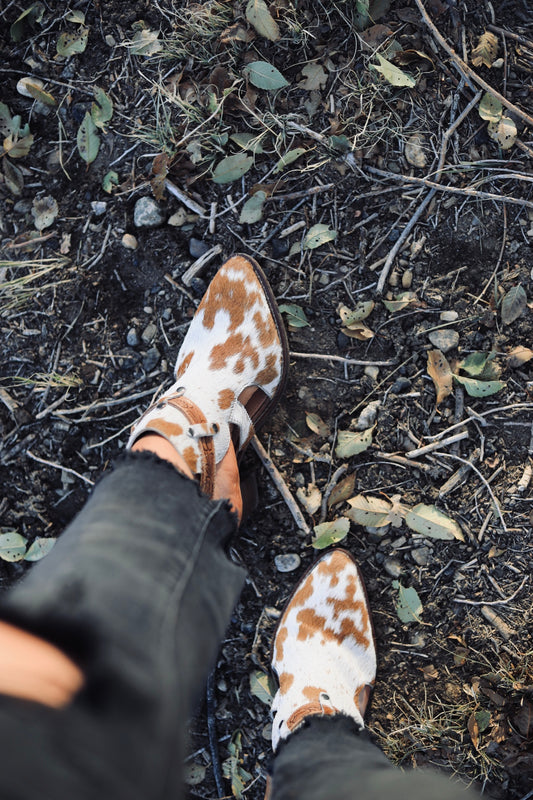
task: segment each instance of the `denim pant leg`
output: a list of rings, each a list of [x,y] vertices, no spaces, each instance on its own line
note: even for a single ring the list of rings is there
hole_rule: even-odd
[[[86,686],[66,709],[57,710],[7,697],[0,698],[0,797],[123,799],[181,797],[181,767],[187,719],[204,685],[244,581],[245,571],[228,560],[223,546],[237,525],[225,502],[213,502],[202,495],[194,482],[183,477],[167,463],[146,454],[129,454],[98,485],[85,507],[59,539],[52,552],[1,600],[0,617],[54,643],[80,665],[86,677]],[[34,794],[25,789],[24,764],[29,764]]]
[[[311,717],[307,723],[281,744],[272,765],[270,800],[380,800],[391,798],[398,800],[475,800],[479,795],[466,789],[460,784],[436,772],[426,770],[402,771],[391,764],[380,749],[374,745],[365,731],[360,731],[352,720],[346,717],[326,718]]]

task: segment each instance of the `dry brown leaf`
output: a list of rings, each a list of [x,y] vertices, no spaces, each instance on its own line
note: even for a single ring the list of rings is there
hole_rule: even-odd
[[[348,328],[341,328],[342,332],[347,336],[362,341],[366,341],[374,337],[375,333],[362,322],[358,322],[353,324]]]
[[[317,512],[321,505],[322,499],[322,495],[316,484],[309,484],[306,489],[303,487],[298,488],[296,494],[297,498],[307,513],[311,516]]]
[[[306,423],[310,430],[316,434],[322,437],[328,437],[330,434],[330,428],[322,419],[317,413],[313,412],[306,412]]]
[[[453,375],[449,364],[442,351],[436,349],[428,352],[427,370],[434,383],[437,392],[436,407],[440,404],[440,402],[453,392]]]
[[[346,500],[352,496],[354,490],[356,477],[355,472],[344,477],[333,489],[328,499],[328,508],[331,508]]]
[[[509,351],[507,358],[508,367],[517,368],[521,366],[532,358],[533,358],[533,350],[523,346],[518,346]]]
[[[373,50],[377,49],[386,39],[393,35],[393,30],[388,25],[380,24],[376,24],[359,33],[360,37],[365,44],[366,45]]]
[[[478,67],[484,65],[489,68],[491,67],[497,56],[498,48],[498,39],[493,33],[485,31],[480,37],[477,45],[473,50],[471,54],[471,61],[474,66]]]
[[[479,726],[474,712],[469,717],[467,725],[468,729],[473,745],[476,750],[478,749],[479,739]]]
[[[404,150],[406,159],[410,165],[420,168],[426,167],[427,159],[425,149],[425,139],[421,134],[415,133],[406,141]]]
[[[322,66],[317,63],[308,63],[303,67],[302,72],[304,79],[300,81],[298,85],[303,89],[307,91],[317,90],[325,87],[327,80],[327,75]]]
[[[223,31],[220,35],[220,42],[223,44],[230,44],[238,41],[248,43],[254,38],[255,34],[251,31],[247,30],[243,24],[239,23],[235,23]]]

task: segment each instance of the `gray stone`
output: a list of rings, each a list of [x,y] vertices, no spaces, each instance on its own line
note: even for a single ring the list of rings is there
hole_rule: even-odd
[[[210,250],[210,245],[201,240],[192,237],[189,241],[189,251],[190,255],[194,258],[198,258],[205,254],[206,252]]]
[[[149,372],[154,369],[157,365],[160,359],[160,353],[155,345],[149,349],[146,353],[143,359],[143,366],[146,371]]]
[[[401,562],[396,558],[386,558],[383,565],[386,572],[393,578],[398,578],[402,574],[403,568]]]
[[[444,322],[452,322],[458,319],[458,312],[454,310],[444,310],[440,315],[440,320]]]
[[[444,353],[456,348],[459,342],[459,333],[452,329],[443,329],[439,330],[431,331],[428,335],[429,340],[434,347],[439,349]]]
[[[130,328],[127,334],[127,344],[131,347],[136,347],[139,343],[139,339],[137,331],[135,328]]]
[[[422,547],[411,550],[411,554],[414,562],[419,566],[427,566],[430,560],[431,550],[427,547]]]
[[[144,330],[141,335],[142,341],[146,344],[150,344],[155,337],[157,332],[157,326],[153,323],[149,323]]]
[[[93,212],[96,216],[102,216],[106,211],[107,207],[107,203],[104,201],[91,201],[91,208]]]
[[[139,227],[153,228],[162,224],[165,220],[165,215],[163,211],[155,200],[149,197],[142,197],[137,200],[134,210],[134,226]]]
[[[300,566],[301,560],[298,554],[292,553],[288,553],[286,554],[280,554],[275,556],[274,560],[277,571],[282,573],[295,571]]]

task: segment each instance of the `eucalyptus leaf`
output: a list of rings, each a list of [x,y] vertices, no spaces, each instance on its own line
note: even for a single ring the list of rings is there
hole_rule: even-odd
[[[263,207],[267,196],[264,191],[258,191],[247,200],[243,206],[241,212],[239,219],[240,224],[246,223],[251,224],[258,222],[262,219]]]
[[[404,72],[378,53],[375,54],[379,61],[379,65],[370,64],[371,68],[381,73],[387,82],[396,87],[404,87],[413,88],[416,84],[416,79],[412,76]]]
[[[315,534],[311,542],[312,547],[316,549],[323,549],[338,543],[346,537],[350,528],[350,520],[346,517],[341,517],[335,520],[322,523],[313,527],[314,534]]]
[[[283,156],[279,160],[276,165],[274,169],[274,174],[281,172],[287,166],[295,161],[299,158],[306,152],[307,152],[305,148],[300,147],[289,151]]]
[[[30,546],[24,556],[24,560],[32,562],[40,560],[50,552],[56,543],[56,538],[50,537],[37,537]]]
[[[69,57],[76,54],[83,53],[87,47],[89,32],[89,28],[83,28],[75,33],[67,32],[63,32],[58,38],[56,48],[58,55],[65,57]]]
[[[303,243],[303,249],[315,249],[330,241],[334,241],[337,236],[337,232],[329,228],[328,225],[319,223],[312,226],[305,236]]]
[[[254,670],[250,675],[250,690],[253,695],[258,698],[261,702],[270,707],[272,703],[276,688],[270,676],[266,673],[260,670]]]
[[[264,61],[254,61],[247,65],[243,70],[243,74],[252,84],[258,88],[268,90],[277,90],[289,85],[288,82],[277,68],[268,62]]]
[[[503,324],[507,325],[512,323],[523,314],[527,306],[527,294],[520,283],[510,289],[503,298],[501,305],[501,315]]]
[[[368,449],[372,443],[372,435],[373,427],[360,432],[344,431],[338,431],[337,444],[335,450],[336,456],[341,459],[349,458]]]
[[[129,49],[132,54],[147,57],[151,56],[161,51],[162,47],[162,44],[158,37],[158,32],[146,29],[136,31],[131,43],[129,45]]]
[[[92,103],[91,110],[91,117],[97,128],[105,129],[105,124],[110,121],[113,115],[113,102],[103,89],[97,88],[95,91],[95,102]]]
[[[502,117],[503,109],[502,103],[498,99],[488,92],[485,92],[478,107],[478,111],[481,118],[489,122],[498,123],[501,117]]]
[[[265,0],[249,0],[246,7],[246,19],[255,29],[259,35],[273,42],[280,40],[280,33],[278,24],[271,15]]]
[[[10,562],[16,562],[23,559],[26,551],[27,539],[18,533],[13,531],[0,534],[0,559]]]
[[[485,397],[490,396],[498,392],[504,388],[506,384],[504,382],[497,380],[485,381],[487,380],[480,380],[454,374],[453,378],[458,383],[464,387],[468,395],[474,397]]]
[[[98,154],[100,143],[100,139],[97,133],[97,130],[90,113],[87,111],[77,133],[77,144],[78,150],[82,158],[88,165],[94,161]]]
[[[292,328],[300,328],[308,326],[310,324],[307,319],[304,311],[301,307],[294,304],[280,304],[279,309],[280,313],[286,314],[287,325]]]
[[[35,2],[27,9],[19,15],[19,16],[11,26],[10,29],[11,40],[17,43],[21,41],[24,37],[25,29],[27,25],[32,26],[41,21],[45,10],[45,5],[41,2]]]
[[[223,184],[232,182],[240,178],[252,167],[254,160],[252,156],[248,156],[243,152],[235,155],[225,157],[217,165],[213,173],[213,181],[218,184]]]
[[[368,526],[376,528],[383,527],[390,522],[389,516],[393,508],[392,504],[386,499],[372,496],[367,496],[359,494],[347,501],[351,508],[347,513],[348,517],[357,524],[366,527]]]
[[[421,503],[408,511],[405,517],[406,524],[414,531],[426,537],[430,538],[448,540],[458,539],[464,542],[464,536],[458,523],[443,513],[433,505],[428,505]]]
[[[423,606],[417,591],[412,587],[405,587],[396,580],[392,582],[392,587],[398,590],[398,599],[396,605],[396,611],[399,618],[403,623],[420,622],[420,618],[423,611]]]
[[[115,171],[111,170],[107,172],[102,181],[102,188],[106,193],[110,194],[113,190],[113,186],[118,185],[119,181],[119,176]]]

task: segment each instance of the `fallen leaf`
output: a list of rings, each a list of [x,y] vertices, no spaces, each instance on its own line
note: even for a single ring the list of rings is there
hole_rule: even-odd
[[[238,132],[229,136],[230,140],[234,142],[244,149],[249,150],[254,154],[262,154],[264,151],[261,142],[261,137],[254,133]]]
[[[336,456],[341,459],[349,458],[366,450],[372,443],[372,435],[373,427],[361,432],[343,431],[338,431],[337,444],[335,450]]]
[[[388,25],[382,24],[375,24],[361,32],[360,36],[362,40],[367,46],[373,50],[377,49],[384,41],[393,35],[393,30]]]
[[[487,362],[491,356],[494,357],[494,355],[481,352],[482,351],[476,351],[470,354],[458,363],[458,368],[466,372],[471,377],[481,377],[487,365]]]
[[[514,368],[518,368],[533,358],[533,350],[523,346],[518,346],[509,351],[507,358],[508,367]]]
[[[58,205],[55,199],[51,196],[38,197],[34,199],[31,212],[34,219],[35,228],[40,231],[51,226],[55,220],[59,212]]]
[[[220,35],[220,42],[223,44],[228,44],[236,42],[244,42],[246,43],[250,41],[254,38],[255,34],[245,28],[243,24],[237,22],[224,30]]]
[[[58,55],[65,57],[69,57],[75,54],[83,53],[87,47],[89,31],[89,28],[83,28],[76,33],[64,32],[58,37],[56,48]]]
[[[332,545],[336,544],[344,539],[348,534],[350,526],[349,518],[341,517],[335,520],[319,524],[313,528],[315,535],[310,544],[316,549],[323,549]]]
[[[388,521],[393,527],[398,528],[403,524],[406,515],[409,510],[407,506],[401,503],[401,495],[394,495],[391,499],[391,507],[388,513]]]
[[[246,19],[255,29],[259,35],[273,42],[280,40],[280,33],[278,24],[271,15],[265,0],[249,0],[246,7]]]
[[[289,85],[288,81],[284,77],[273,65],[265,61],[255,61],[247,65],[243,70],[244,77],[249,80],[252,84],[258,88],[268,90],[277,90]]]
[[[436,680],[439,676],[438,670],[436,668],[433,664],[428,664],[421,668],[421,670],[425,681]]]
[[[299,147],[289,151],[279,159],[275,166],[274,170],[274,174],[281,172],[287,166],[295,161],[307,152],[306,148]]]
[[[362,341],[366,341],[374,337],[374,332],[362,322],[354,322],[348,327],[343,327],[341,330],[347,337],[356,339]]]
[[[405,157],[409,164],[418,168],[422,168],[426,166],[427,162],[427,158],[425,150],[425,139],[421,134],[415,133],[409,137],[404,147]]]
[[[522,315],[527,306],[527,295],[520,283],[510,289],[503,298],[501,305],[501,317],[504,325],[510,324]]]
[[[54,106],[58,103],[51,94],[45,91],[43,82],[36,78],[24,77],[19,80],[17,84],[17,90],[21,95],[32,98],[46,105]]]
[[[99,128],[105,131],[105,124],[110,121],[113,115],[113,103],[111,99],[104,90],[100,88],[95,88],[95,102],[92,103],[91,110],[91,117],[95,125]]]
[[[453,378],[450,366],[444,354],[440,350],[436,349],[428,352],[427,365],[427,370],[434,383],[437,392],[436,403],[436,407],[448,396],[453,392]]]
[[[517,129],[515,123],[511,118],[504,116],[497,122],[491,122],[488,126],[488,135],[499,145],[502,150],[506,150],[511,148],[515,144],[517,136]]]
[[[265,192],[261,191],[258,191],[249,198],[243,205],[239,219],[240,224],[246,223],[251,224],[255,223],[261,220],[262,218],[264,204],[267,196]]]
[[[453,379],[464,387],[468,395],[474,397],[485,397],[493,395],[505,387],[505,383],[499,380],[491,381],[478,380],[454,374]]]
[[[328,225],[319,223],[310,228],[305,237],[302,245],[304,249],[315,249],[330,241],[333,241],[337,236],[337,232],[330,229]]]
[[[359,494],[347,501],[351,508],[346,514],[351,520],[364,527],[371,527],[376,528],[383,527],[389,524],[389,515],[392,509],[392,504],[388,501],[382,498]]]
[[[421,503],[408,511],[405,518],[406,524],[414,531],[426,537],[435,539],[452,540],[455,538],[464,542],[464,536],[458,523],[456,522],[432,505],[428,505]]]
[[[479,728],[477,720],[475,714],[471,713],[468,720],[467,725],[468,731],[470,735],[473,746],[477,751],[479,743]]]
[[[88,165],[96,159],[100,145],[100,139],[97,133],[97,130],[90,113],[87,111],[77,133],[77,144],[78,150],[82,158]]]
[[[272,703],[276,688],[272,679],[268,674],[260,670],[254,670],[250,675],[250,690],[253,695],[258,698],[261,702],[270,707]]]
[[[315,484],[308,484],[307,488],[299,487],[296,492],[297,498],[307,513],[312,516],[319,510],[322,500],[322,494]]]
[[[480,101],[478,108],[478,112],[481,118],[491,123],[498,123],[502,116],[503,112],[503,107],[501,101],[488,92],[485,92]]]
[[[8,159],[4,159],[2,167],[5,183],[8,188],[15,196],[19,196],[22,194],[24,187],[24,178],[21,170]]]
[[[404,72],[378,53],[375,54],[379,61],[379,65],[369,64],[370,68],[381,73],[387,82],[396,87],[404,87],[413,88],[416,84],[416,79]]]
[[[37,561],[49,554],[56,542],[56,538],[50,537],[36,537],[28,549],[24,556],[24,560],[31,562]]]
[[[479,38],[477,45],[472,51],[471,56],[471,61],[474,66],[478,67],[482,65],[490,68],[496,59],[498,50],[498,39],[493,33],[485,31]]]
[[[111,194],[113,190],[113,187],[118,185],[119,181],[119,175],[113,170],[109,170],[106,174],[102,180],[102,188],[106,193]]]
[[[213,182],[220,184],[230,183],[240,178],[252,167],[254,160],[252,156],[248,156],[244,152],[234,155],[225,157],[217,165],[213,173]]]
[[[317,63],[308,63],[303,67],[302,72],[304,79],[299,82],[298,86],[307,91],[317,90],[325,87],[327,80],[327,74],[321,65]]]
[[[30,7],[23,11],[11,26],[10,29],[10,34],[12,41],[18,43],[24,38],[26,25],[33,26],[35,22],[41,22],[45,9],[44,3],[40,2],[35,2]]]
[[[374,309],[375,305],[374,301],[365,301],[357,304],[355,309],[351,310],[346,306],[342,304],[337,309],[344,327],[348,328],[355,323],[360,322],[368,317]]]
[[[328,508],[332,508],[347,500],[352,494],[355,487],[356,474],[355,472],[345,476],[341,481],[338,482],[331,492],[328,499]]]
[[[23,559],[26,551],[26,544],[27,540],[17,532],[11,531],[0,534],[0,559],[10,562],[16,562]]]
[[[162,50],[162,43],[158,37],[158,32],[147,29],[137,31],[128,47],[131,54],[148,57]]]
[[[319,415],[313,412],[306,412],[306,423],[310,430],[322,437],[327,437],[331,434],[330,428],[322,419]]]
[[[423,612],[423,606],[419,596],[415,589],[411,587],[407,588],[402,585],[399,581],[395,580],[392,583],[393,588],[398,590],[398,599],[396,605],[396,611],[399,618],[403,623],[417,622],[421,622],[420,617]]]
[[[183,779],[186,784],[192,786],[200,785],[205,778],[207,766],[193,762],[190,762],[183,765]]]
[[[524,697],[521,701],[521,706],[518,712],[514,716],[514,723],[524,737],[529,738],[533,733],[533,704]]]
[[[395,296],[394,300],[382,300],[383,304],[388,311],[393,312],[402,310],[410,304],[417,302],[417,298],[415,293],[409,291],[405,291]]]
[[[308,326],[310,325],[306,317],[305,312],[301,307],[294,304],[281,304],[278,308],[279,312],[286,314],[286,318],[289,328],[296,329]]]

